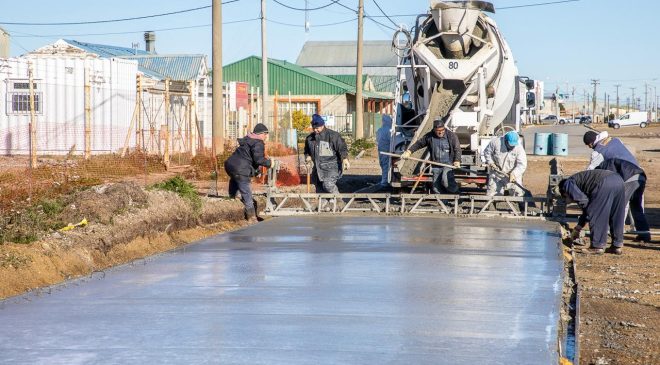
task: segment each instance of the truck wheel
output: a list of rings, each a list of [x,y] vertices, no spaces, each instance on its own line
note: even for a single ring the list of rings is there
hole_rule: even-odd
[[[614,124],[613,127],[615,129],[619,129],[620,127],[620,125],[618,124]]]
[[[646,122],[642,122],[641,124],[640,122],[640,128],[645,128],[647,127],[647,123]]]

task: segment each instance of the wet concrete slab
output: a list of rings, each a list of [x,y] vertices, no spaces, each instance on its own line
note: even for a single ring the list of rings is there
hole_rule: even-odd
[[[419,364],[557,364],[558,328],[562,267],[556,226],[546,223],[444,218],[394,217],[296,217],[275,219],[244,229],[210,238],[185,248],[123,267],[54,289],[48,294],[12,298],[0,304],[0,364]]]

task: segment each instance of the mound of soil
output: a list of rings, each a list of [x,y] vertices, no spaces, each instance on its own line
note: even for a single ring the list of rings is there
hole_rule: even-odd
[[[146,206],[148,201],[146,192],[133,182],[123,182],[99,185],[87,190],[75,193],[68,201],[68,204],[61,214],[62,221],[69,222],[77,222],[85,218],[89,221],[92,221],[104,224],[111,224],[115,216],[132,208],[142,208]]]

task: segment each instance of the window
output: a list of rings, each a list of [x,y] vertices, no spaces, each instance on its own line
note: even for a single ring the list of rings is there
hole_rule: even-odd
[[[6,115],[19,115],[30,114],[30,84],[28,80],[18,79],[20,80],[13,80],[8,83],[8,89],[6,103]],[[43,94],[40,90],[40,84],[37,80],[33,82],[34,104],[34,112],[41,115],[43,111]]]
[[[8,93],[8,97],[7,114],[30,114],[30,93],[20,93],[14,92],[12,93]],[[42,112],[41,93],[34,93],[34,107],[35,113],[41,114]]]
[[[311,116],[313,114],[317,113],[318,107],[318,101],[297,101],[293,100],[291,103],[291,108],[293,111],[300,110],[307,115]],[[288,115],[289,109],[289,105],[288,100],[286,101],[278,100],[278,112],[277,110],[279,116]]]

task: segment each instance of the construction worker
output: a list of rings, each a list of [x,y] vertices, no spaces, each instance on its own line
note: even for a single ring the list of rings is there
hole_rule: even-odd
[[[311,124],[313,132],[306,137],[305,142],[304,151],[306,164],[312,169],[312,175],[317,193],[331,193],[335,194],[339,193],[338,189],[336,185],[343,172],[350,168],[350,164],[348,158],[348,149],[344,140],[338,132],[326,128],[324,119],[319,114],[313,114]]]
[[[494,137],[485,148],[483,154],[483,158],[489,169],[487,196],[503,195],[505,190],[508,190],[512,196],[524,197],[525,193],[522,187],[523,180],[523,176],[527,166],[527,160],[525,150],[519,142],[519,134],[513,130],[500,137]]]
[[[587,170],[592,170],[599,166],[603,161],[616,158],[628,161],[639,167],[639,163],[634,156],[625,146],[620,139],[610,137],[607,131],[600,132],[600,133],[590,130],[583,135],[583,140],[584,144],[593,149]]]
[[[607,130],[599,133],[591,130],[585,133],[583,137],[583,143],[593,149],[590,161],[587,169],[591,170],[596,168],[607,160],[616,159],[627,161],[640,169],[642,169],[635,157],[626,147],[620,139],[609,137]],[[648,224],[645,218],[643,204],[644,199],[642,195],[635,198],[635,202],[630,208],[633,215],[633,222],[636,230],[641,231],[648,231]],[[639,234],[634,241],[642,241],[646,242],[650,241],[650,234]],[[646,177],[637,173],[636,177],[641,187],[642,182],[638,179],[644,179],[643,183],[645,187]],[[642,220],[638,223],[635,219]],[[629,184],[629,190],[633,186]]]
[[[635,241],[647,242],[651,242],[651,236],[649,230],[649,225],[644,212],[643,201],[643,197],[647,178],[643,169],[636,165],[628,161],[615,158],[604,161],[596,168],[612,171],[620,175],[624,182],[625,200],[629,205],[636,231],[640,232],[635,239]]]
[[[400,157],[405,160],[415,152],[426,147],[430,152],[430,157],[431,161],[453,166],[457,168],[460,167],[461,157],[461,148],[459,140],[456,134],[445,128],[446,118],[436,118],[433,123],[433,130],[422,137],[415,143],[408,148]],[[459,189],[455,179],[453,168],[449,167],[434,167],[432,168],[433,180],[433,192],[436,194],[448,193],[453,194],[457,193]]]
[[[379,151],[379,161],[382,172],[380,184],[382,186],[388,186],[388,181],[390,162],[390,157],[385,155],[380,154],[380,152],[390,152],[392,119],[389,115],[383,115],[382,120],[382,125],[377,131],[376,135],[378,151]]]
[[[249,133],[243,138],[238,139],[239,145],[229,158],[225,162],[224,166],[226,171],[230,178],[229,183],[229,196],[233,199],[239,191],[241,195],[241,200],[244,205],[244,210],[245,218],[252,223],[257,222],[257,217],[251,189],[251,178],[257,174],[257,169],[261,166],[270,168],[274,162],[273,159],[269,159],[264,156],[265,150],[265,145],[264,141],[267,137],[269,132],[267,127],[263,124],[259,122],[254,128],[252,133]]]
[[[576,202],[583,211],[573,232],[575,238],[589,221],[591,245],[585,252],[587,253],[600,254],[604,253],[609,231],[611,233],[612,239],[611,253],[622,254],[625,213],[625,198],[623,180],[617,173],[607,170],[598,169],[579,172],[559,182],[559,193],[569,202]]]

